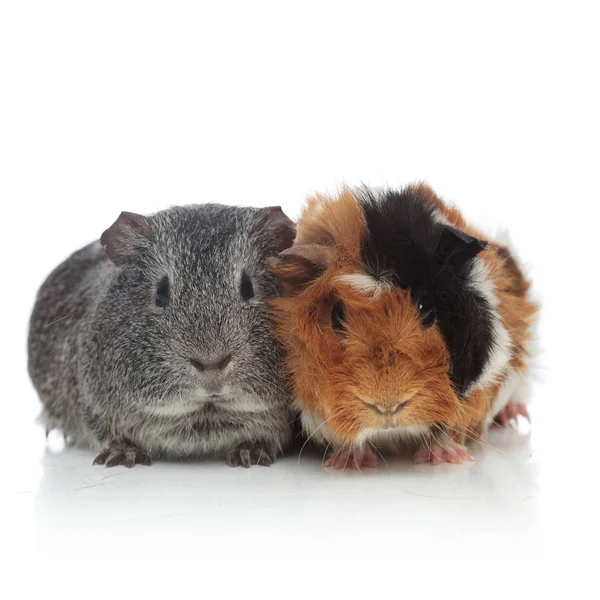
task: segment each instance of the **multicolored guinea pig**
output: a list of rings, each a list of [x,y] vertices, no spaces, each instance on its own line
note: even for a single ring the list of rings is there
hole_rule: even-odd
[[[278,336],[287,350],[287,363],[304,428],[310,438],[333,450],[326,464],[337,468],[377,466],[375,451],[395,451],[411,443],[416,449],[415,461],[435,464],[474,460],[464,443],[480,438],[494,418],[505,424],[519,414],[528,417],[525,400],[532,347],[532,329],[538,309],[530,297],[530,286],[509,249],[500,243],[481,241],[481,235],[467,224],[457,209],[442,202],[428,186],[419,183],[399,191],[345,188],[335,199],[319,195],[310,199],[298,223],[296,242],[270,263],[283,285],[283,296],[273,301]]]

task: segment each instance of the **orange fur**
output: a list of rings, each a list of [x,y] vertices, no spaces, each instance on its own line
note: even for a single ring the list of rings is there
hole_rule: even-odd
[[[283,284],[284,296],[273,301],[278,336],[287,351],[287,363],[294,391],[301,408],[322,423],[320,435],[338,446],[361,443],[361,433],[367,430],[383,430],[388,427],[408,428],[417,426],[427,428],[442,424],[458,444],[482,434],[496,395],[509,373],[499,373],[494,384],[471,392],[462,403],[455,394],[449,376],[449,355],[442,335],[436,326],[423,328],[409,293],[399,288],[388,289],[383,293],[364,293],[339,277],[365,272],[361,259],[361,249],[366,233],[366,225],[362,211],[351,190],[344,188],[336,199],[319,196],[310,199],[298,223],[296,242],[288,255],[282,256],[272,267]],[[513,342],[512,369],[524,369],[531,324],[537,308],[528,298],[529,284],[506,249],[491,243],[481,254],[495,287],[501,319]],[[467,225],[457,209],[444,204],[429,187],[421,185],[420,190],[449,222],[470,234],[483,237]],[[343,298],[347,331],[357,335],[347,337],[331,328],[331,309],[337,298]],[[317,245],[326,249],[316,260],[306,245]]]

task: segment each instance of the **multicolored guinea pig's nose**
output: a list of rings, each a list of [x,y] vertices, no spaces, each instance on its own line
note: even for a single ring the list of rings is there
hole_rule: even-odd
[[[394,415],[399,413],[403,409],[407,402],[405,401],[394,404],[373,403],[364,401],[366,405],[377,414],[384,415]]]

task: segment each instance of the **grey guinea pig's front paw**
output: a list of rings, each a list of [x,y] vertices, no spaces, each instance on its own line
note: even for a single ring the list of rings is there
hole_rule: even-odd
[[[132,444],[122,441],[112,441],[95,459],[93,465],[106,465],[106,467],[111,467],[121,465],[130,468],[137,464],[148,466],[152,465],[152,461],[149,455]]]
[[[276,460],[277,453],[272,444],[265,442],[246,441],[239,444],[230,450],[227,454],[226,459],[228,464],[233,467],[241,466],[248,469],[252,465],[271,466]]]

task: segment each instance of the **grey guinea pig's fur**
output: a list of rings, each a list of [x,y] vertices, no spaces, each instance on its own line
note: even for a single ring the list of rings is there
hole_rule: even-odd
[[[271,464],[290,442],[293,416],[282,360],[282,349],[275,339],[266,301],[279,293],[279,284],[265,266],[266,258],[293,244],[294,226],[279,208],[244,208],[207,204],[171,208],[147,217],[124,212],[99,240],[74,253],[52,272],[39,290],[31,319],[28,346],[30,375],[44,406],[42,417],[47,429],[60,428],[65,436],[98,452],[95,463],[114,465],[150,464],[153,458],[183,459],[212,454],[225,456],[230,465]]]

